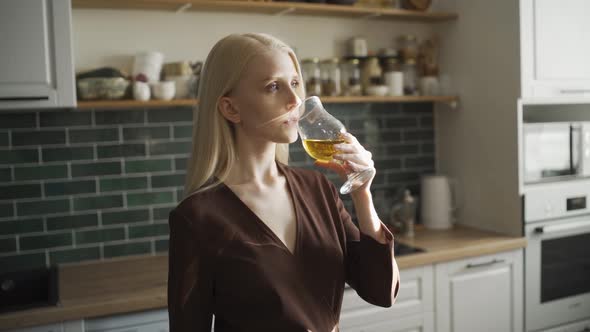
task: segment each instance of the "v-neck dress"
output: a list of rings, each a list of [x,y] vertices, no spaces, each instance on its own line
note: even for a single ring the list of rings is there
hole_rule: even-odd
[[[349,284],[366,302],[385,307],[392,306],[399,288],[399,280],[394,280],[393,236],[383,224],[381,228],[387,239],[385,245],[360,232],[351,220],[334,185],[318,171],[290,167],[277,162],[279,170],[286,178],[294,206],[296,218],[296,236],[294,252],[290,251],[268,226],[224,184],[209,190],[188,196],[169,215],[170,237],[169,250],[168,303],[170,331],[210,331],[213,317],[215,331],[331,332],[337,330],[345,283]]]

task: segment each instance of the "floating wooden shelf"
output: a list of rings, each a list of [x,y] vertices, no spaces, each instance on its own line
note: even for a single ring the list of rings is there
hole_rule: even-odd
[[[193,106],[197,104],[197,99],[179,99],[168,101],[153,100],[147,101],[126,100],[104,101],[78,101],[77,109],[81,110],[100,109],[114,109],[143,108],[186,106]],[[389,97],[358,96],[360,97],[322,97],[322,101],[327,104],[346,103],[406,103],[429,102],[450,103],[452,106],[458,102],[458,97],[454,96],[411,96]]]
[[[212,11],[246,13],[258,13],[276,15],[293,15],[328,16],[358,18],[370,18],[394,20],[402,20],[431,22],[455,20],[459,16],[455,13],[445,12],[418,11],[383,8],[371,8],[355,6],[324,4],[284,2],[229,0],[103,0],[72,0],[72,8],[117,9],[136,9],[163,10],[177,12],[188,10],[193,11]]]

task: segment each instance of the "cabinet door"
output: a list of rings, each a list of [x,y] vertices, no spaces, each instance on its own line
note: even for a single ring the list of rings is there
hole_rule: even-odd
[[[438,264],[435,267],[436,292],[437,332],[459,332],[478,331],[482,332],[509,331],[523,331],[522,278],[522,254],[520,250],[513,252],[483,256],[469,259]]]
[[[2,44],[0,51],[0,102],[0,108],[16,108],[70,106],[75,106],[75,100],[71,38],[71,6],[69,0],[2,0],[0,4],[0,40]]]
[[[590,96],[590,44],[585,42],[590,34],[590,21],[588,17],[590,13],[590,2],[586,0],[566,0],[562,1],[546,0],[521,0],[522,37],[523,67],[523,77],[529,87],[524,89],[523,94],[533,96]]]
[[[368,303],[361,299],[352,288],[345,289],[339,325],[342,331],[360,331],[371,325],[376,324],[394,327],[399,318],[403,318],[427,312],[433,312],[434,308],[433,273],[433,267],[431,265],[410,269],[405,269],[400,271],[401,284],[397,300],[392,307],[386,308],[375,306]]]

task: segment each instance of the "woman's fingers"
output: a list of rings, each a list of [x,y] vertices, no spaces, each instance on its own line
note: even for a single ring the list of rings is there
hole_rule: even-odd
[[[334,171],[335,172],[342,178],[345,179],[347,174],[350,170],[349,171],[348,166],[337,162],[332,161],[328,162],[322,161],[315,161],[315,165],[319,167]]]
[[[364,151],[360,153],[338,153],[333,156],[335,159],[347,162],[353,162],[356,164],[362,165],[366,167],[374,167],[374,162],[372,159],[372,154],[368,151]]]

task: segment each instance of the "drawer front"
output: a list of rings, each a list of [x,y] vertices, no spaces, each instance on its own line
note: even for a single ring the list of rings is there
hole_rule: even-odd
[[[117,315],[87,320],[85,322],[86,332],[167,332],[168,328],[168,313],[167,309],[160,309],[134,313]]]
[[[365,324],[367,322],[373,323],[390,321],[393,318],[433,311],[433,267],[429,265],[417,268],[404,270],[400,271],[400,275],[401,283],[399,293],[395,303],[391,308],[384,308],[372,305],[366,302],[356,294],[356,291],[350,288],[346,289],[344,295],[340,321],[341,328]]]
[[[58,324],[54,324],[48,325],[38,326],[27,328],[16,329],[12,330],[8,330],[7,332],[64,332],[63,325],[64,324],[59,323]]]
[[[404,317],[392,319],[386,322],[373,323],[369,321],[367,324],[348,327],[341,327],[340,332],[434,332],[434,312],[429,312],[431,313],[420,314]]]

